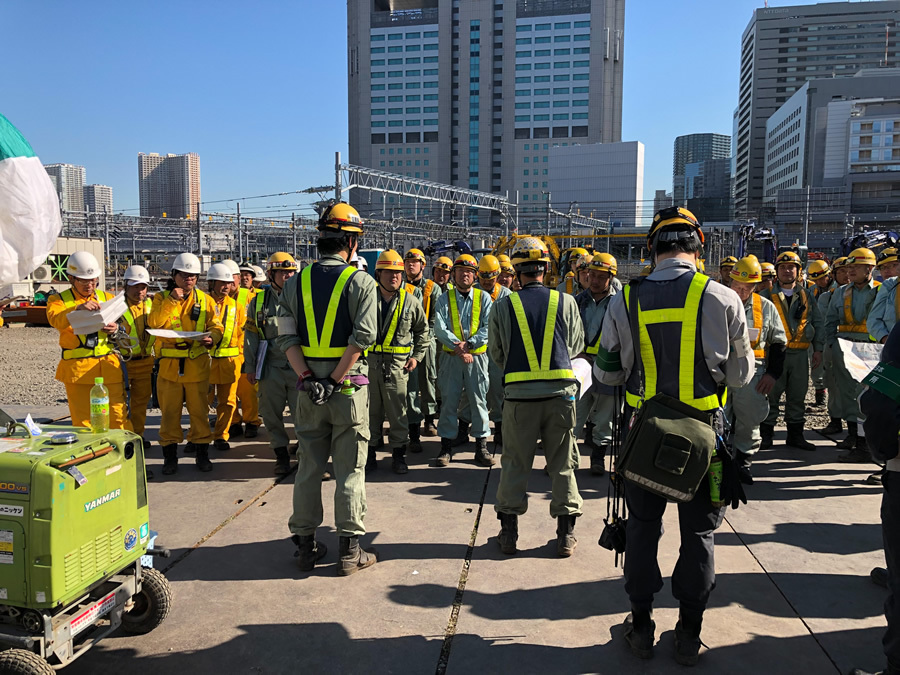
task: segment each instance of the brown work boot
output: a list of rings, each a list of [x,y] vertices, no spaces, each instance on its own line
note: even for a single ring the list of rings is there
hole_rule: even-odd
[[[496,461],[487,450],[487,438],[480,438],[476,439],[475,462],[479,465],[485,467],[490,467],[496,464]]]
[[[449,465],[451,461],[452,451],[452,439],[441,438],[441,449],[439,454],[433,461],[432,466],[439,467],[445,467]]]
[[[803,431],[804,423],[791,423],[787,425],[787,432],[786,445],[799,449],[808,451],[812,451],[816,450],[816,446],[805,439]]]
[[[287,475],[290,471],[290,456],[286,447],[280,447],[274,449],[276,461],[274,469],[274,474],[277,476],[282,476]]]
[[[315,535],[293,535],[291,539],[294,542],[298,549],[294,556],[298,558],[297,564],[300,570],[307,572],[312,570],[317,562],[323,558],[327,552],[326,546],[316,541]]]
[[[632,607],[632,611],[626,618],[624,622],[624,637],[632,653],[640,659],[652,659],[655,639],[655,623],[652,617],[652,609],[643,610]]]
[[[341,535],[339,544],[340,548],[340,564],[337,571],[338,576],[348,576],[373,565],[376,563],[376,551],[373,549],[367,551],[362,549],[359,545],[358,536],[345,537]]]
[[[469,439],[468,433],[469,429],[469,424],[459,419],[458,426],[458,434],[456,438],[452,440],[452,446],[457,447],[466,444]]]
[[[557,518],[558,523],[557,532],[557,552],[560,557],[571,557],[577,544],[577,540],[574,536],[573,532],[576,519],[576,515],[564,515]]]
[[[858,440],[858,422],[847,422],[848,433],[847,437],[841,441],[837,443],[837,448],[841,449],[850,450],[856,448]]]
[[[434,416],[426,416],[424,423],[424,431],[421,433],[426,437],[437,437],[437,431],[435,423]]]
[[[855,445],[848,453],[838,456],[838,461],[845,463],[870,463],[873,461],[872,456],[868,448],[865,438],[857,436]]]
[[[843,427],[842,420],[839,418],[831,417],[829,424],[825,428],[818,430],[818,433],[829,436],[838,434],[843,431]]]
[[[682,610],[675,628],[675,661],[681,665],[692,666],[697,664],[699,656],[699,651],[701,644],[700,635],[702,623],[702,613],[698,615],[694,612],[689,613]]]
[[[516,545],[518,536],[518,518],[517,514],[506,514],[497,512],[497,516],[501,523],[501,529],[497,539],[502,553],[509,555],[513,555],[517,553],[517,549]]]

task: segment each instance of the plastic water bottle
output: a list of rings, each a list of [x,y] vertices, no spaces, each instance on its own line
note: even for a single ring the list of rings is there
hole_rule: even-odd
[[[340,391],[343,395],[351,396],[355,393],[356,389],[349,378],[346,378],[343,382]]]
[[[109,417],[110,409],[109,392],[103,383],[103,377],[97,377],[90,393],[91,420],[91,429],[93,433],[104,433],[109,431]]]
[[[709,482],[711,503],[714,508],[720,508],[725,506],[725,502],[721,500],[721,487],[723,479],[723,466],[721,458],[717,455],[713,455],[708,472],[708,478]]]

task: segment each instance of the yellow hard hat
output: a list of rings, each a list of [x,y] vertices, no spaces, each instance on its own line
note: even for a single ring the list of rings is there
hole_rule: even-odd
[[[720,269],[724,267],[734,267],[738,263],[738,259],[733,256],[728,256],[721,261],[719,265]]]
[[[807,270],[808,277],[813,280],[816,280],[830,273],[831,269],[827,261],[819,259],[821,260],[815,260],[808,265]]]
[[[493,278],[499,276],[500,272],[500,262],[494,255],[484,255],[479,262],[478,269],[478,275],[482,278]]]
[[[793,251],[784,251],[776,257],[775,263],[775,267],[781,264],[794,264],[800,269],[802,269],[802,263],[798,254]]]
[[[382,252],[377,259],[375,268],[376,270],[403,271],[404,267],[403,259],[397,251],[389,249]]]
[[[736,262],[729,275],[732,280],[745,283],[757,283],[762,281],[762,269],[758,259],[754,256],[747,256]]]
[[[462,254],[453,262],[453,268],[467,268],[477,272],[478,264],[475,258],[469,254]]]
[[[705,264],[704,260],[698,258],[697,263],[697,267],[698,271],[703,272],[705,272]]]
[[[647,265],[641,270],[640,275],[642,277],[646,277],[650,275],[652,273],[653,269],[651,265]]]
[[[500,266],[502,272],[515,273],[509,256],[505,254],[501,254],[497,256]]]
[[[416,248],[412,248],[407,251],[403,257],[404,260],[418,260],[425,264],[426,262],[426,258],[424,254],[421,250]]]
[[[363,231],[362,226],[363,222],[357,210],[345,202],[338,202],[329,206],[323,210],[320,216],[317,228],[320,231],[327,231],[352,234],[361,234]]]
[[[836,259],[833,263],[832,269],[835,269],[846,266],[848,262],[848,258],[843,256]]]
[[[898,260],[898,249],[893,247],[882,249],[879,255],[877,265],[880,269],[884,265],[899,261]]]
[[[594,255],[590,265],[590,270],[601,271],[605,271],[614,277],[617,273],[617,261],[615,257],[608,253],[602,252]]]
[[[267,259],[267,266],[269,270],[292,270],[296,271],[298,268],[296,261],[291,254],[284,252],[275,252]]]
[[[861,247],[852,251],[848,257],[846,265],[876,265],[876,258],[874,252],[867,248]]]
[[[770,278],[775,278],[776,274],[775,266],[771,263],[767,262],[763,262],[761,265],[762,271],[762,275],[763,279]]]
[[[450,271],[453,265],[453,261],[449,257],[445,256],[440,256],[435,262],[432,269],[441,269],[446,271]]]
[[[550,259],[549,252],[545,244],[538,237],[523,237],[517,241],[511,256],[511,261],[514,267],[525,264],[530,263],[542,262],[549,263]]]
[[[576,264],[576,269],[580,271],[589,268],[593,260],[593,256],[589,254],[585,254],[578,257]]]
[[[685,225],[689,226],[696,232],[702,245],[705,241],[699,220],[695,217],[693,213],[687,209],[682,207],[668,207],[655,214],[650,228],[648,234],[648,244],[652,241],[655,235],[662,230],[667,229],[672,229],[683,230]]]
[[[575,247],[570,250],[570,260],[578,256],[582,256],[589,255],[589,253],[586,248],[580,247]]]

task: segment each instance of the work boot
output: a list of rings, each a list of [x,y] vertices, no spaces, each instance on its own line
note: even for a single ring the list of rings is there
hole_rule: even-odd
[[[760,432],[762,438],[760,448],[762,450],[770,449],[773,447],[774,425],[765,423],[760,424]]]
[[[858,422],[847,422],[848,433],[847,437],[841,441],[837,443],[837,448],[851,450],[855,448],[857,444],[858,434]]]
[[[452,442],[453,447],[457,447],[466,444],[469,440],[468,434],[469,428],[469,424],[459,419],[458,426],[458,435]]]
[[[218,451],[226,451],[230,450],[230,444],[226,440],[222,439],[214,439],[214,449]]]
[[[498,512],[497,517],[501,524],[501,528],[498,537],[498,542],[502,553],[509,555],[513,555],[517,553],[517,549],[516,545],[518,536],[518,514],[506,514]]]
[[[326,468],[323,472],[321,480],[323,481],[321,482],[326,482],[332,480],[333,478],[332,472],[326,467]]]
[[[440,467],[444,467],[448,466],[451,460],[452,452],[452,439],[442,438],[441,441],[441,449],[439,455],[433,460],[433,466]]]
[[[326,546],[316,541],[315,535],[293,535],[291,538],[297,547],[297,551],[294,556],[298,558],[297,564],[300,570],[306,572],[313,570],[315,564],[325,556],[327,552]]]
[[[632,611],[626,618],[624,622],[624,637],[632,653],[640,659],[652,659],[655,639],[655,622],[653,621],[651,609],[639,609],[632,606]]]
[[[700,637],[702,622],[702,613],[688,612],[681,610],[679,618],[675,628],[675,661],[681,665],[690,666],[696,665],[701,644]]]
[[[843,427],[842,420],[839,418],[831,417],[828,425],[824,428],[818,431],[820,434],[829,436],[838,434],[843,431]]]
[[[368,455],[364,470],[366,474],[373,472],[377,469],[377,463],[376,450],[371,447],[368,450]]]
[[[276,460],[274,470],[274,475],[279,476],[287,475],[290,471],[290,456],[286,447],[274,448],[274,452]]]
[[[416,454],[421,453],[423,449],[420,440],[420,426],[417,424],[409,426],[409,452]]]
[[[174,475],[177,471],[177,467],[178,461],[177,454],[178,444],[171,444],[162,447],[164,462],[162,472],[163,475]]]
[[[406,448],[405,446],[401,446],[392,450],[392,469],[395,474],[402,475],[408,473],[408,467],[405,460]]]
[[[376,551],[373,549],[367,551],[360,548],[358,541],[358,536],[353,536],[349,537],[341,536],[339,545],[340,547],[340,564],[337,571],[338,576],[347,576],[353,574],[362,569],[372,566],[376,563]]]
[[[229,437],[235,437],[243,435],[243,428],[242,423],[235,423],[230,425],[229,430]]]
[[[738,476],[741,483],[748,485],[752,485],[754,480],[750,470],[751,462],[751,456],[737,450],[736,456]]]
[[[494,465],[496,461],[487,450],[487,438],[476,438],[475,463],[484,467],[490,467]]]
[[[494,440],[495,450],[498,448],[502,451],[503,438],[502,435],[502,422],[499,421],[494,423],[493,442]]]
[[[592,475],[601,476],[605,474],[605,457],[609,446],[605,443],[598,445],[591,441],[592,450],[590,458],[590,471]]]
[[[557,552],[559,557],[571,557],[577,544],[577,540],[572,533],[575,525],[576,515],[564,515],[557,517],[558,524],[557,529]]]
[[[816,450],[816,446],[805,439],[803,431],[804,423],[789,423],[787,426],[787,434],[786,445],[799,449],[808,451],[812,451]]]
[[[258,437],[258,426],[248,423],[247,422],[244,433],[244,437],[250,439]]]
[[[152,470],[145,466],[145,473],[147,481],[151,481],[155,478],[155,474]]]
[[[883,467],[882,469],[872,474],[866,478],[865,483],[869,485],[883,485],[883,478],[885,470]]]
[[[424,423],[424,430],[423,435],[426,437],[437,437],[437,431],[434,416],[426,416]]]
[[[593,422],[587,421],[584,426],[583,436],[583,440],[590,441],[593,437],[593,430],[595,426]]]
[[[869,463],[873,461],[872,457],[867,445],[865,438],[857,436],[855,446],[847,453],[838,456],[838,461],[845,463]]]
[[[881,567],[874,567],[870,572],[870,578],[872,582],[884,588],[888,588],[888,572],[887,568]]]
[[[198,446],[199,445],[189,441],[186,445],[184,450],[185,454],[195,454]]]
[[[196,451],[195,462],[200,471],[205,472],[210,472],[213,468],[208,456],[208,452],[209,444],[195,444]]]
[[[820,408],[826,405],[826,389],[817,389],[815,393],[815,405]]]
[[[293,457],[297,457],[297,455],[299,451],[299,442],[295,442],[290,448],[289,450],[289,454]]]

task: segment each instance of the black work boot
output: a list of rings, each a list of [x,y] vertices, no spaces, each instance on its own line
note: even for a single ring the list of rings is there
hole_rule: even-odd
[[[427,437],[437,437],[437,431],[434,416],[426,416],[424,423],[424,430],[423,435]]]
[[[229,437],[235,437],[243,435],[243,428],[242,423],[235,423],[230,425],[229,430]]]
[[[494,465],[496,461],[487,450],[487,438],[476,438],[475,463],[484,467],[490,467]]]
[[[244,437],[250,439],[258,437],[258,426],[248,423],[247,422],[244,433]]]
[[[495,445],[495,450],[498,448],[502,450],[503,439],[502,434],[502,422],[494,422],[493,440]]]
[[[341,535],[339,544],[340,556],[340,563],[337,572],[338,576],[348,576],[362,569],[372,566],[376,563],[376,551],[373,549],[367,551],[360,548],[358,540],[358,536],[345,537]]]
[[[149,481],[153,480],[155,477],[155,475],[153,471],[145,465],[145,472],[146,480]]]
[[[762,438],[760,448],[763,450],[773,448],[774,425],[765,423],[760,424],[760,432]]]
[[[881,567],[874,567],[870,572],[870,578],[872,582],[884,588],[888,588],[888,572],[887,568]]]
[[[857,436],[855,445],[848,453],[838,456],[838,461],[846,463],[868,463],[873,462],[872,457],[867,445],[865,438]]]
[[[837,448],[842,449],[851,450],[855,448],[857,444],[858,432],[858,423],[849,421],[847,423],[848,433],[847,437],[841,441],[837,443]]]
[[[576,519],[576,515],[564,515],[557,517],[558,524],[557,529],[557,552],[560,557],[571,557],[577,544],[577,539],[574,537],[573,532]]]
[[[402,475],[408,473],[408,467],[405,460],[406,448],[405,446],[401,446],[392,450],[392,469],[395,474]]]
[[[815,405],[818,407],[824,407],[826,404],[826,389],[817,389],[815,393]]]
[[[170,444],[162,447],[164,462],[162,472],[163,475],[174,475],[177,471],[178,460],[177,455],[178,444]]]
[[[592,475],[601,476],[605,474],[605,457],[608,449],[608,445],[604,443],[599,445],[594,444],[592,440],[591,442],[592,450],[590,458],[590,471]]]
[[[840,433],[843,431],[843,427],[842,420],[839,418],[831,417],[828,425],[824,429],[819,430],[819,433],[825,435],[835,435]]]
[[[417,424],[409,426],[409,451],[414,454],[421,453],[423,449],[420,440],[420,426]]]
[[[297,551],[294,556],[298,558],[297,564],[300,570],[306,572],[313,570],[315,564],[325,556],[327,552],[326,546],[316,541],[315,535],[293,535],[291,538],[297,547]]]
[[[187,454],[195,454],[198,446],[199,445],[189,441],[186,444],[184,452]]]
[[[442,438],[441,441],[441,449],[439,455],[433,460],[433,466],[440,467],[444,467],[448,466],[451,460],[452,452],[452,439]]]
[[[805,439],[803,431],[804,426],[803,423],[789,423],[787,426],[787,434],[786,445],[799,449],[808,451],[812,451],[816,450],[816,446]]]
[[[702,622],[702,613],[688,612],[682,609],[675,630],[675,661],[681,665],[690,666],[696,665],[701,644],[700,637]]]
[[[509,555],[513,555],[517,553],[516,545],[518,536],[518,514],[506,514],[497,512],[497,517],[501,524],[501,528],[498,537],[498,542],[502,553]]]
[[[209,444],[195,444],[196,453],[195,460],[196,465],[201,472],[210,472],[213,468],[208,455]]]
[[[220,451],[226,451],[230,450],[230,444],[226,440],[222,439],[214,439],[213,445],[215,450]]]
[[[652,658],[655,639],[655,623],[652,617],[652,609],[640,609],[633,606],[631,612],[626,618],[624,624],[624,637],[633,654],[639,658],[644,659]]]
[[[366,474],[373,472],[377,469],[377,464],[376,449],[372,447],[368,447],[368,455],[364,470]]]
[[[887,469],[883,468],[878,471],[872,474],[866,478],[865,483],[869,485],[883,485],[883,477],[886,470]]]
[[[469,424],[459,419],[458,426],[458,435],[452,442],[452,446],[455,447],[466,444],[469,440],[468,434],[469,428]]]
[[[751,464],[751,455],[736,451],[735,459],[737,464],[738,476],[741,483],[748,485],[752,485],[754,480],[750,470]]]
[[[277,476],[282,476],[287,475],[290,471],[290,456],[286,447],[280,447],[274,449],[276,461],[274,469],[274,474]]]

